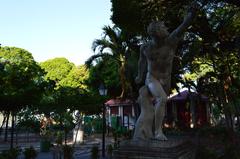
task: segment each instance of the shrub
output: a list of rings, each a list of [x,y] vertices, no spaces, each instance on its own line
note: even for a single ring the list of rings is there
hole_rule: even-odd
[[[13,149],[6,150],[2,152],[1,156],[5,159],[17,159],[17,158],[21,151],[21,149],[17,148],[11,148]]]
[[[24,153],[23,151],[25,158],[26,159],[35,159],[37,155],[37,153],[35,149],[31,146],[30,148],[25,148]]]
[[[59,131],[56,133],[56,142],[58,145],[62,145],[63,139],[63,132]]]
[[[217,155],[214,151],[210,151],[212,150],[206,148],[203,146],[199,146],[197,149],[196,155],[196,159],[217,159]]]
[[[98,146],[93,146],[91,150],[91,155],[92,159],[98,159],[99,157],[99,150]]]
[[[225,147],[224,153],[223,156],[222,155],[220,159],[240,159],[240,154],[238,145],[231,144],[227,144]]]
[[[108,146],[107,144],[107,152],[109,157],[111,158],[112,156],[113,151],[113,147],[110,143]]]

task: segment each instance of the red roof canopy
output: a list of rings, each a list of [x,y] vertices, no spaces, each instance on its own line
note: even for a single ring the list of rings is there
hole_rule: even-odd
[[[105,105],[110,106],[128,106],[133,104],[133,102],[129,99],[112,99],[108,100],[105,104]]]
[[[176,101],[183,100],[187,100],[190,95],[194,97],[196,97],[200,95],[202,101],[208,101],[208,97],[207,97],[203,95],[201,95],[195,92],[189,92],[188,90],[184,90],[186,91],[183,91],[179,93],[178,94],[173,96],[168,99],[171,100]]]

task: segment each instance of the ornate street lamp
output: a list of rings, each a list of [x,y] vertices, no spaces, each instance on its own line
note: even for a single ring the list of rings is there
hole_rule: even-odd
[[[102,125],[103,123],[102,138],[102,156],[104,159],[105,155],[105,137],[106,123],[106,116],[105,118],[106,113],[105,115],[106,111],[105,104],[102,105],[103,116],[102,123],[103,121]],[[107,90],[103,84],[102,83],[99,87],[99,94],[102,96],[106,96],[107,94]]]

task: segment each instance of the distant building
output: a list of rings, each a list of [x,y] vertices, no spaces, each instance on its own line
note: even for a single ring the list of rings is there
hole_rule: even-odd
[[[118,126],[123,126],[130,130],[133,129],[135,124],[136,118],[134,106],[134,104],[131,100],[127,99],[121,100],[123,99],[110,99],[105,103],[106,109],[106,113],[107,125],[114,128]]]

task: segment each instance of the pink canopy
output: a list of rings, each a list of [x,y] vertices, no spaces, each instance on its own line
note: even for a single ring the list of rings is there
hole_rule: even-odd
[[[108,100],[105,104],[105,105],[110,106],[128,106],[133,104],[133,102],[131,100],[127,99],[112,99]]]

